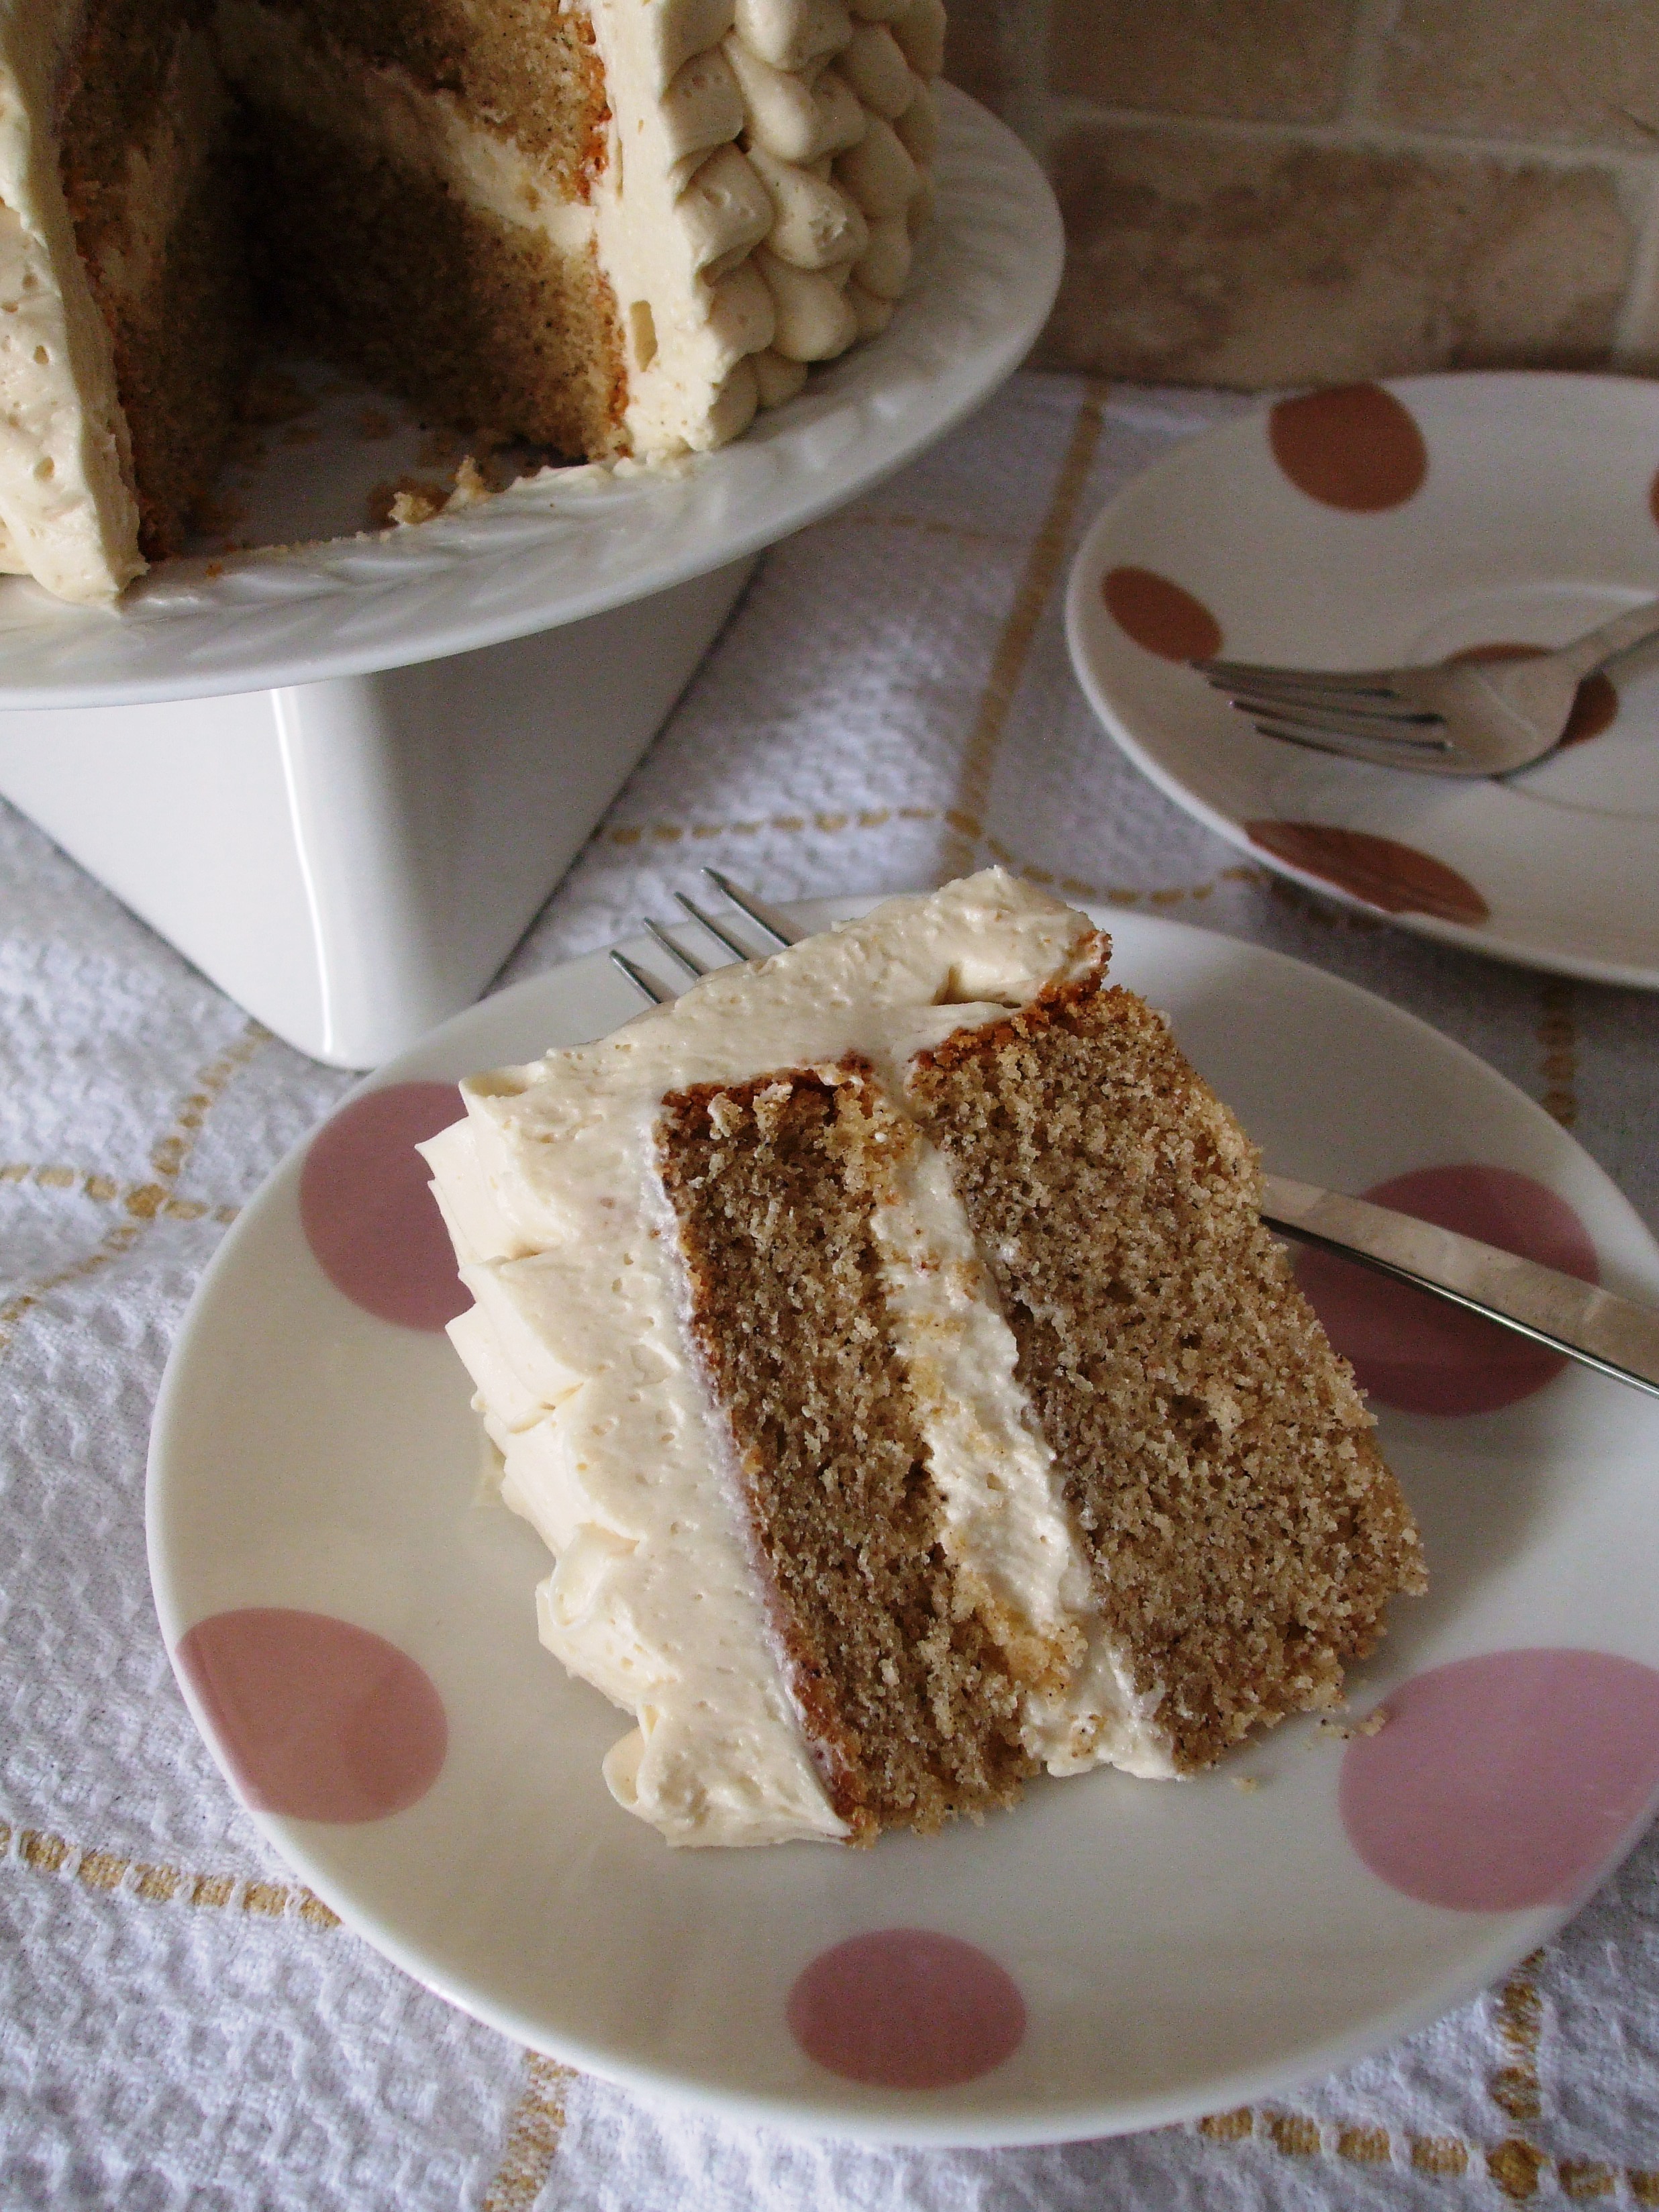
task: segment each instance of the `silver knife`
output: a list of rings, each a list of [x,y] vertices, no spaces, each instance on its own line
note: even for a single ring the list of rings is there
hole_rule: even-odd
[[[1448,1299],[1617,1379],[1659,1396],[1659,1313],[1571,1276],[1407,1214],[1286,1178],[1267,1175],[1261,1217],[1269,1227]]]

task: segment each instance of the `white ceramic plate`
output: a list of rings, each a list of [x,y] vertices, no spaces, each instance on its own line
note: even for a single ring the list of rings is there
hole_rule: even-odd
[[[280,1852],[355,1929],[430,1987],[507,2033],[592,2070],[771,2124],[924,2143],[1055,2140],[1144,2127],[1231,2104],[1342,2062],[1437,2015],[1539,1942],[1632,1841],[1659,1771],[1659,1626],[1651,1601],[1659,1407],[1582,1371],[1526,1382],[1517,1401],[1488,1413],[1382,1413],[1383,1441],[1423,1525],[1433,1581],[1352,1683],[1357,1711],[1394,1698],[1389,1726],[1347,1747],[1301,1719],[1194,1782],[1155,1785],[1108,1773],[1033,1785],[1019,1808],[927,1841],[893,1835],[866,1853],[814,1845],[677,1853],[610,1799],[599,1760],[629,1723],[539,1649],[532,1595],[548,1560],[526,1524],[475,1499],[479,1449],[465,1376],[441,1334],[374,1317],[325,1278],[301,1230],[302,1148],[276,1171],[224,1241],[191,1308],[168,1369],[155,1426],[148,1511],[155,1601],[170,1650],[201,1624],[308,1614],[386,1639],[447,1730],[405,1711],[402,1772],[363,1784],[408,1804],[380,1819],[256,1818]],[[1618,1191],[1555,1122],[1470,1054],[1379,1000],[1276,954],[1160,921],[1112,915],[1116,973],[1172,1012],[1178,1036],[1285,1172],[1358,1191],[1407,1171],[1477,1160],[1592,1238],[1604,1281],[1659,1297],[1659,1253]],[[925,2090],[859,2083],[809,2058],[785,2023],[801,1974],[840,1944],[897,1928],[957,1938],[1002,1993],[996,2020],[953,2021],[973,2077]],[[603,1034],[636,1008],[625,983],[596,955],[487,1000],[380,1072],[327,1130],[414,1102],[429,1129],[451,1112],[443,1093],[406,1090]],[[267,1743],[228,1741],[186,1665],[184,1692],[228,1773],[300,1756],[302,1784],[341,1755],[290,1715]],[[1588,1797],[1572,1766],[1601,1702],[1617,1735],[1611,1800]],[[1455,1348],[1423,1370],[1443,1401],[1491,1368]],[[1540,1645],[1572,1677],[1565,1742],[1557,1685],[1521,1680]],[[1018,2047],[988,2071],[973,2070],[1008,2043],[1010,1981]],[[866,908],[853,901],[802,911],[812,925]]]
[[[391,534],[164,564],[130,589],[117,615],[64,607],[25,579],[0,580],[0,708],[113,704],[270,688],[431,659],[538,631],[647,596],[743,556],[805,526],[899,468],[969,414],[1014,370],[1044,323],[1058,286],[1063,246],[1054,198],[1036,164],[1006,129],[955,88],[942,84],[937,214],[919,243],[914,281],[885,334],[813,374],[800,398],[761,420],[741,441],[692,463],[681,477],[563,471],[463,513]],[[325,442],[287,454],[297,477],[330,466]]]
[[[1452,781],[1363,767],[1264,738],[1181,662],[1207,649],[1240,659],[1335,668],[1410,663],[1491,645],[1552,647],[1659,590],[1659,386],[1630,380],[1525,373],[1425,377],[1305,397],[1233,422],[1184,446],[1129,486],[1100,517],[1081,548],[1071,577],[1067,630],[1078,676],[1097,713],[1131,758],[1176,802],[1261,862],[1443,941],[1561,973],[1659,988],[1659,654],[1632,656],[1581,701],[1601,732],[1505,781]]]

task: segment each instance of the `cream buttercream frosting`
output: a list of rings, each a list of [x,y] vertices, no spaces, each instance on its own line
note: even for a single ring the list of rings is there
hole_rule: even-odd
[[[611,110],[607,157],[594,186],[599,262],[617,301],[629,366],[625,425],[634,453],[648,456],[709,448],[738,434],[759,406],[776,405],[799,391],[807,368],[884,329],[908,276],[911,229],[925,210],[938,127],[929,85],[943,64],[944,13],[938,0],[589,0]]]
[[[556,1559],[538,1600],[542,1638],[567,1665],[636,1717],[605,1764],[619,1802],[678,1844],[756,1843],[845,1834],[823,1790],[771,1635],[716,1409],[684,1333],[685,1290],[673,1218],[658,1177],[654,1131],[665,1093],[801,1066],[834,1074],[856,1054],[900,1113],[914,1055],[1091,969],[1101,955],[1091,923],[996,869],[926,897],[900,899],[763,963],[720,971],[604,1041],[465,1083],[465,1117],[423,1147],[474,1305],[451,1329],[490,1437],[503,1456],[502,1497],[536,1527]],[[1054,1463],[1016,1374],[1015,1345],[942,1157],[919,1134],[896,1191],[874,1215],[895,1344],[913,1392],[954,1566],[1005,1644],[1042,1655],[1021,1716],[1026,1748],[1060,1774],[1107,1761],[1149,1776],[1174,1771],[1153,1693],[1135,1697],[1103,1628]]]
[[[59,70],[79,23],[79,0],[0,0],[0,571],[31,574],[60,599],[82,603],[107,602],[145,566],[137,551],[137,510],[131,483],[125,420],[118,404],[110,339],[81,264],[63,188],[52,120]]]

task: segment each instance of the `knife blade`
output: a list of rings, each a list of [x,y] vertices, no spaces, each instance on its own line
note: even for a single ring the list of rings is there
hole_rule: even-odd
[[[1632,1386],[1659,1395],[1659,1312],[1567,1274],[1413,1216],[1285,1177],[1266,1176],[1262,1220],[1277,1231],[1436,1294]]]

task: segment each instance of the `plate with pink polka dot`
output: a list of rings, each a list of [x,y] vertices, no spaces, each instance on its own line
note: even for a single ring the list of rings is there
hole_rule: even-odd
[[[530,1528],[488,1498],[468,1383],[442,1332],[463,1299],[414,1145],[455,1115],[458,1076],[602,1035],[635,1011],[625,984],[598,954],[485,1000],[368,1080],[273,1176],[224,1240],[181,1329],[155,1417],[148,1510],[155,1602],[182,1690],[231,1787],[295,1871],[362,1936],[434,1990],[511,2036],[587,2069],[774,2125],[924,2144],[1054,2141],[1145,2127],[1237,2104],[1346,2061],[1438,2014],[1534,1946],[1583,1899],[1641,1832],[1659,1794],[1659,1619],[1650,1601],[1659,1536],[1659,1408],[1650,1400],[1329,1260],[1307,1261],[1306,1286],[1373,1395],[1384,1445],[1425,1529],[1431,1591],[1402,1603],[1336,1725],[1298,1718],[1196,1779],[1156,1784],[1109,1772],[1035,1784],[1015,1810],[929,1840],[891,1835],[867,1852],[805,1844],[753,1850],[672,1850],[606,1793],[600,1760],[629,1723],[538,1646],[533,1595],[549,1561]],[[1270,1169],[1392,1203],[1650,1300],[1659,1297],[1659,1254],[1630,1206],[1556,1122],[1462,1048],[1353,987],[1266,951],[1156,919],[1113,913],[1115,974],[1170,1012],[1183,1046],[1263,1146]],[[848,902],[802,911],[812,925],[864,908]]]
[[[1073,665],[1096,713],[1129,757],[1176,802],[1266,866],[1426,936],[1550,971],[1659,988],[1659,651],[1646,648],[1585,681],[1560,748],[1535,766],[1504,779],[1458,781],[1374,768],[1267,739],[1185,665],[1209,654],[1307,667],[1349,668],[1521,655],[1554,647],[1659,592],[1659,386],[1626,379],[1509,373],[1420,377],[1314,392],[1279,401],[1188,442],[1125,489],[1090,530],[1073,569],[1066,617]]]

